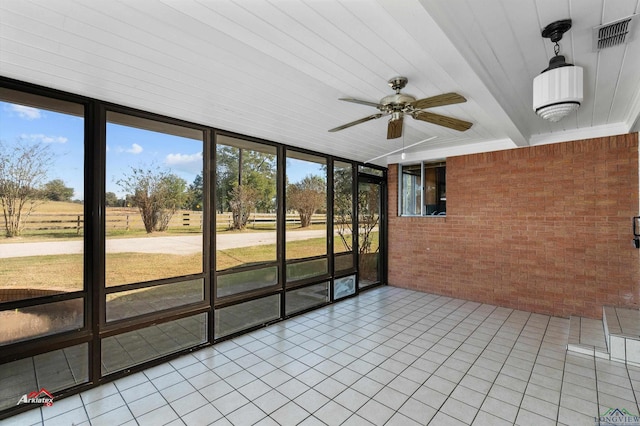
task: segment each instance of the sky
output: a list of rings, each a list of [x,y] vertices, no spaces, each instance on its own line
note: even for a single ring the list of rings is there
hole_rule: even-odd
[[[202,149],[203,141],[120,125],[107,123],[106,179],[105,184],[107,192],[114,192],[121,199],[125,194],[117,181],[131,174],[132,168],[138,168],[154,170],[158,167],[163,170],[169,170],[185,180],[188,185],[192,183],[198,174],[202,173],[203,165]]]
[[[68,187],[74,187],[74,198],[83,199],[84,195],[83,186],[83,157],[84,129],[83,118],[25,106],[0,102],[0,141],[3,145],[11,146],[21,141],[28,144],[42,143],[48,146],[54,158],[54,163],[49,167],[50,172],[46,181],[57,179],[62,179]]]
[[[4,145],[10,146],[19,142],[46,144],[53,155],[46,182],[60,178],[66,186],[74,189],[73,199],[84,200],[83,170],[84,152],[84,126],[82,117],[0,101],[0,141]],[[107,123],[107,152],[105,185],[107,192],[113,192],[121,199],[125,194],[117,182],[131,173],[132,168],[155,169],[169,170],[185,180],[189,186],[203,169],[202,141],[111,123]],[[317,164],[288,158],[287,167],[289,182],[296,182],[309,174],[325,174]]]

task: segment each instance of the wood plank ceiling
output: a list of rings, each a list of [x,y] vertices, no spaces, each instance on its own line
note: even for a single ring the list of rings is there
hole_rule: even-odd
[[[640,112],[640,36],[636,27],[629,43],[597,52],[592,47],[592,27],[640,12],[640,0],[449,0],[440,2],[424,0],[310,0],[150,0],[91,2],[76,0],[3,0],[0,4],[0,75],[130,106],[223,129],[361,161],[367,160],[436,135],[435,139],[410,149],[408,161],[637,131]],[[400,74],[410,79],[403,92],[421,98],[453,91],[465,96],[469,102],[431,110],[475,123],[469,131],[461,132],[406,118],[403,138],[386,140],[386,117],[331,134],[326,130],[377,112],[368,106],[338,101],[339,97],[354,97],[375,102],[392,92],[386,81]],[[540,119],[532,112],[532,81],[553,55],[553,44],[540,36],[541,28],[554,20],[573,18],[573,27],[559,44],[568,61],[585,68],[584,102],[578,112],[555,124]],[[399,154],[377,159],[377,164],[399,161]]]

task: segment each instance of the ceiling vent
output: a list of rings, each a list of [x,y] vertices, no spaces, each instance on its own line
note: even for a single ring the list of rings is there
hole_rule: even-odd
[[[629,42],[632,34],[632,30],[639,15],[635,14],[628,17],[620,19],[602,26],[594,27],[593,31],[594,47],[595,51],[627,43]]]

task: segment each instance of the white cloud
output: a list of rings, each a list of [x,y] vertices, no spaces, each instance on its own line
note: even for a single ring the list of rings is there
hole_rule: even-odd
[[[139,144],[133,143],[130,148],[126,150],[126,152],[134,154],[138,154],[142,152],[143,150],[143,149]]]
[[[42,117],[41,111],[35,108],[22,105],[12,104],[10,107],[13,112],[17,113],[19,117],[24,119],[31,120],[38,119]]]
[[[64,144],[68,142],[68,138],[61,136],[50,136],[42,134],[21,134],[21,138],[30,140],[34,142],[49,143],[55,143]]]
[[[168,165],[191,164],[189,163],[197,162],[202,163],[202,152],[192,154],[175,154],[171,153],[166,156],[166,164]]]
[[[177,169],[193,173],[201,173],[203,165],[203,161],[202,152],[197,153],[191,154],[169,153],[165,158],[165,164],[177,168]]]

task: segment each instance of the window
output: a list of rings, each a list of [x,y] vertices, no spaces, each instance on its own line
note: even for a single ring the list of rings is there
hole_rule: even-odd
[[[286,269],[286,283],[304,280],[328,274],[327,243],[327,164],[325,158],[288,149],[286,160],[286,244],[285,251],[287,264]]]
[[[399,210],[403,216],[440,216],[446,214],[446,162],[441,162],[427,163],[423,162],[418,164],[400,166],[399,171]]]
[[[21,395],[44,387],[58,395],[75,393],[151,362],[357,294],[363,288],[384,282],[386,169],[243,136],[227,134],[213,128],[0,78],[0,212],[0,266],[0,384],[0,417],[15,409]],[[31,243],[42,245],[42,250],[33,250]]]
[[[84,247],[83,243],[85,222],[84,189],[84,105],[14,90],[2,88],[0,92],[0,215],[0,255],[2,267],[0,280],[0,347],[22,341],[82,328],[84,324]],[[35,305],[26,299],[51,297],[55,298],[42,299]],[[32,249],[30,243],[40,243],[41,249]]]
[[[277,247],[277,151],[276,147],[218,134],[216,149],[216,181],[215,192],[216,214],[216,268],[218,272],[216,291],[217,298],[278,286]],[[234,311],[230,309],[224,312]]]
[[[346,271],[354,268],[354,261],[353,248],[354,244],[353,223],[353,166],[349,163],[335,161],[333,169],[334,197],[333,209],[334,231],[334,271]]]
[[[14,408],[21,395],[46,387],[48,392],[54,393],[89,381],[89,344],[81,341],[88,328],[85,320],[86,290],[85,281],[85,225],[87,220],[85,198],[85,108],[83,104],[60,98],[1,87],[0,93],[0,352],[2,359],[0,367],[0,412]],[[31,342],[39,338],[37,345]]]
[[[384,171],[381,169],[376,168],[362,165],[361,164],[358,168],[359,173],[362,173],[380,177],[384,177]]]
[[[108,110],[106,127],[105,226],[106,245],[105,257],[106,321],[115,321],[204,301],[203,203],[203,147],[204,135],[203,130]]]

